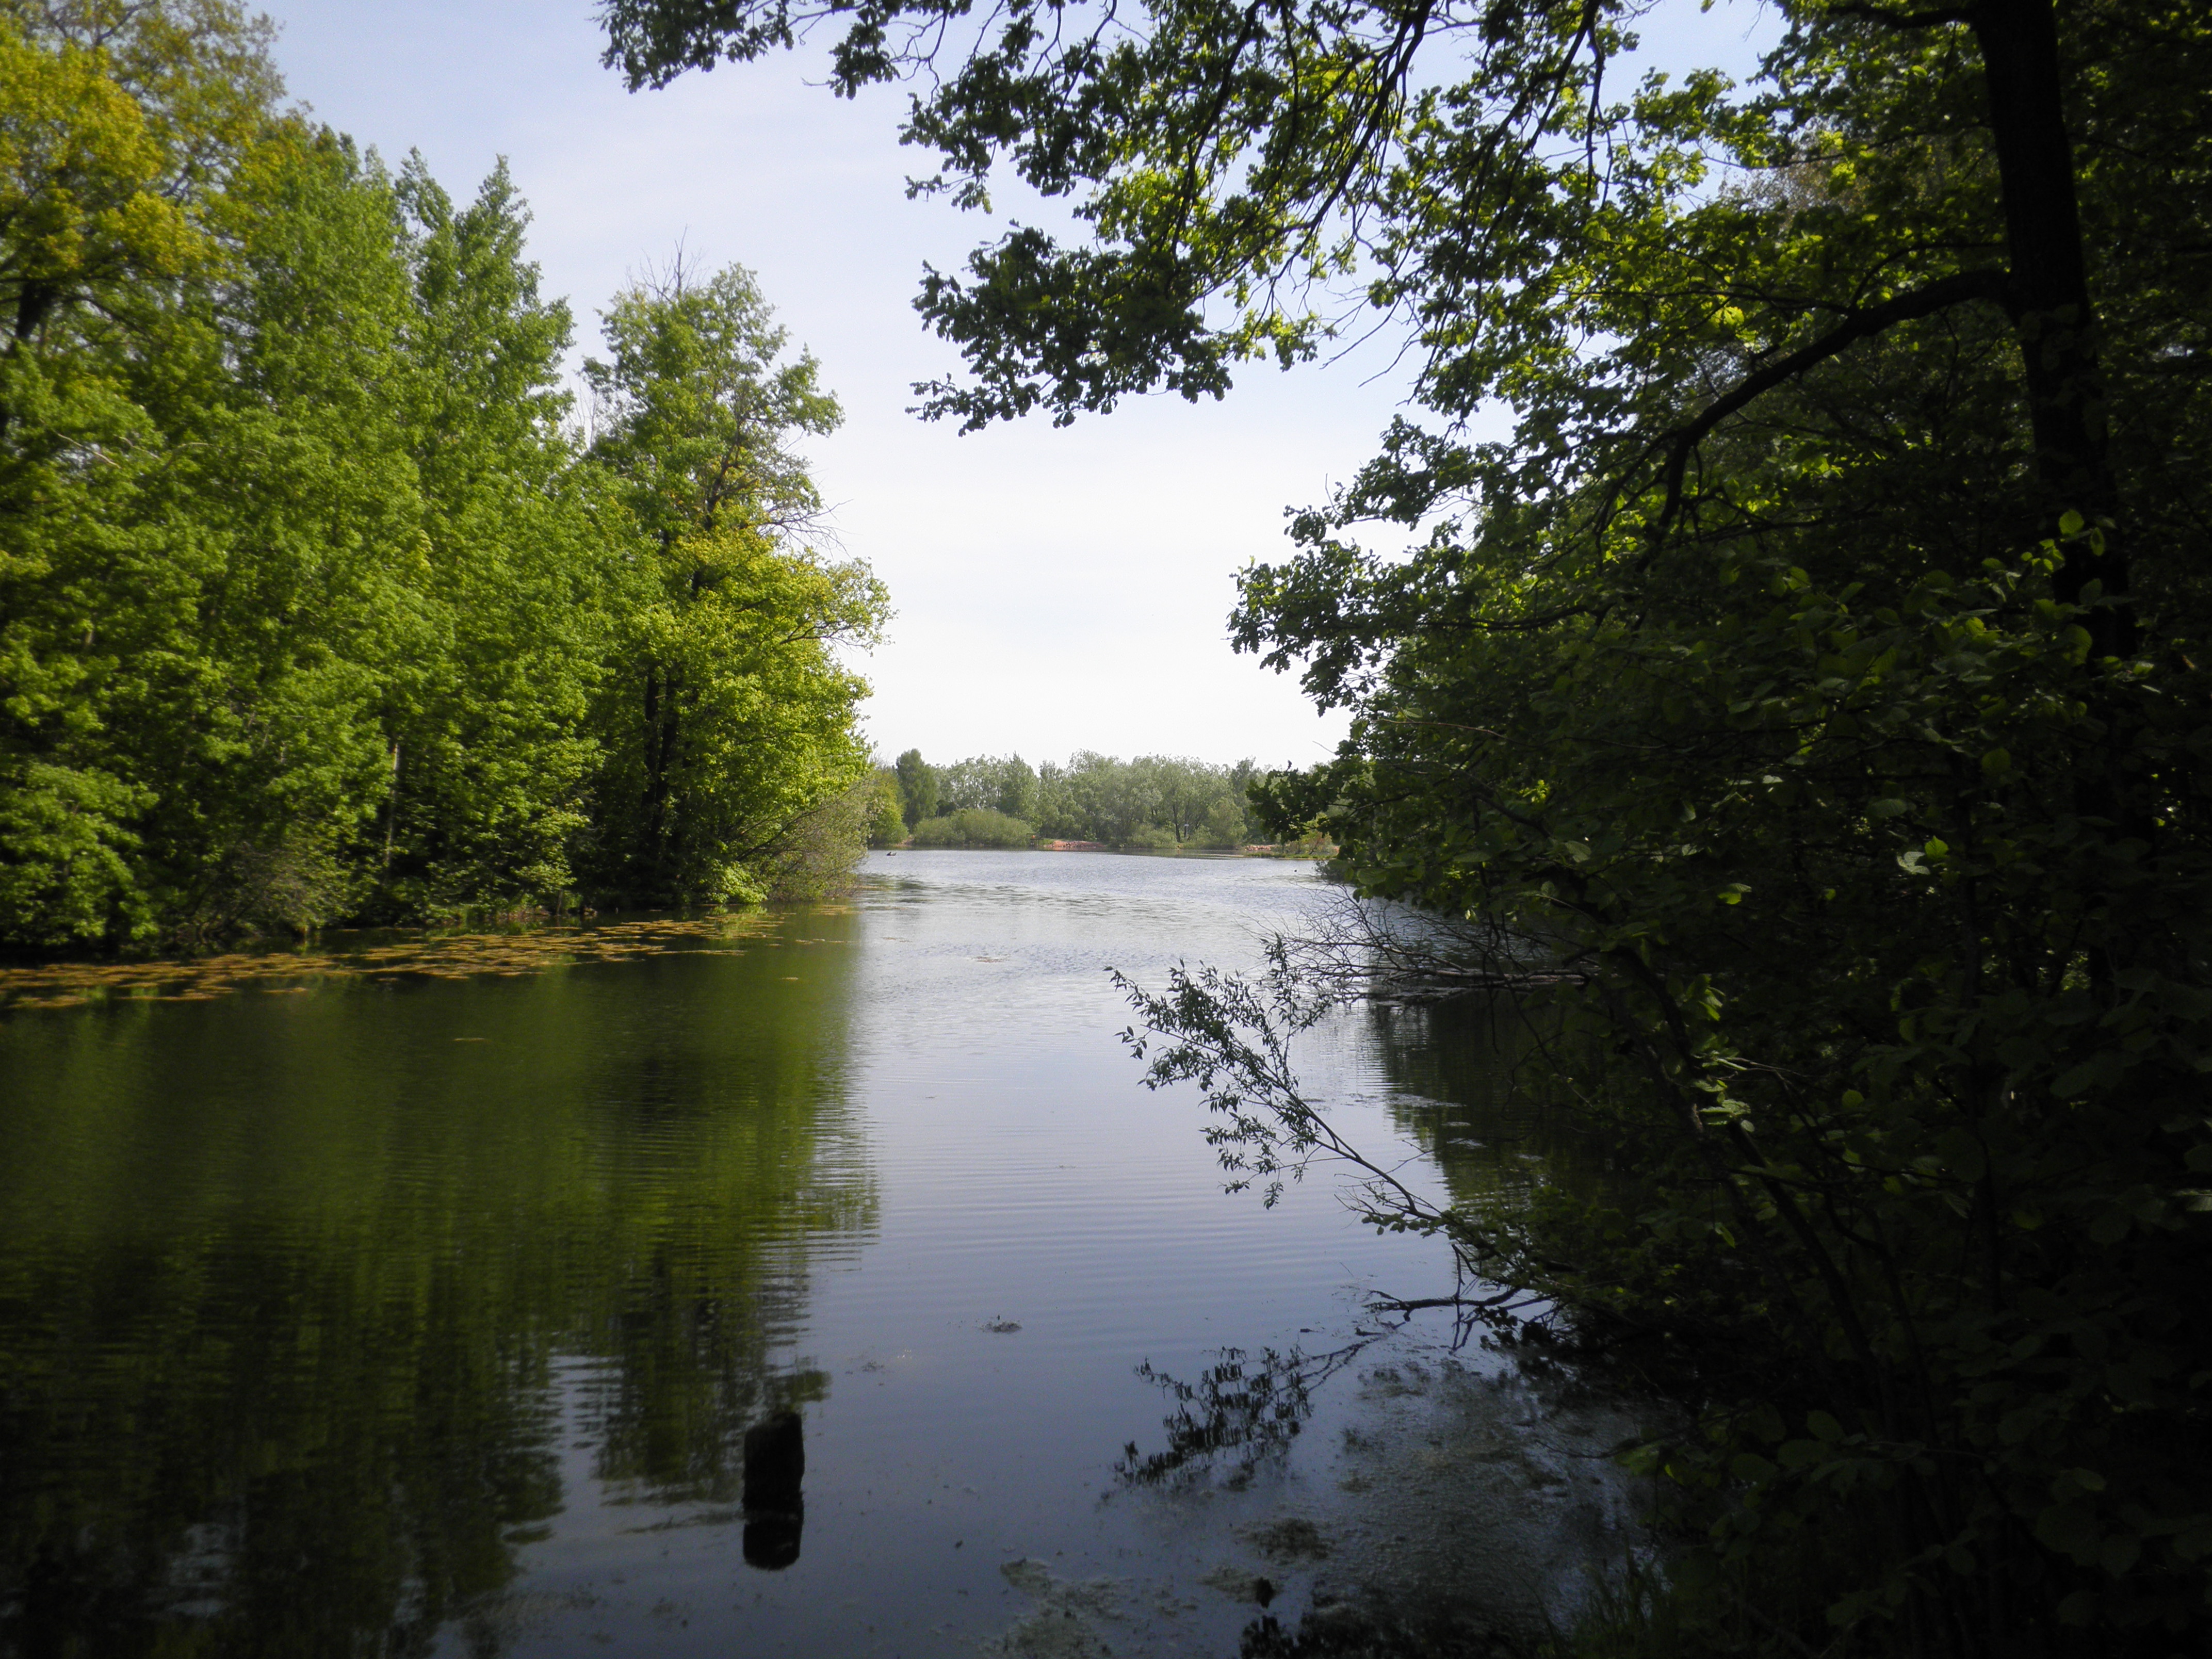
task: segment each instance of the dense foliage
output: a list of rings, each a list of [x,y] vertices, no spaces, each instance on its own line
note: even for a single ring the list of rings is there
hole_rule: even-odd
[[[923,819],[913,829],[912,845],[921,848],[1030,848],[1036,837],[1031,824],[990,808],[964,807],[940,816]]]
[[[396,173],[283,107],[264,29],[222,1],[16,3],[0,4],[0,945],[124,945],[323,923],[557,905],[578,893],[618,902],[713,902],[822,878],[823,808],[866,775],[852,713],[860,690],[835,647],[872,637],[884,601],[864,568],[816,559],[800,540],[812,495],[788,442],[836,419],[808,359],[790,364],[745,274],[672,277],[615,301],[594,443],[579,444],[559,381],[572,324],[523,255],[526,213],[501,168],[462,205],[413,158]],[[707,503],[693,481],[719,465],[721,498]]]
[[[904,822],[910,828],[921,820],[938,814],[938,787],[936,770],[927,763],[918,749],[910,749],[899,756],[895,763],[892,780],[899,794]]]
[[[899,757],[896,775],[910,824],[965,811],[985,811],[1030,824],[1039,836],[1120,847],[1230,848],[1249,840],[1245,806],[1256,771],[1251,761],[1224,765],[1176,757],[1143,756],[1127,761],[1087,750],[1076,751],[1066,764],[1048,761],[1034,769],[1020,757],[976,756],[939,767],[925,763],[917,749]]]
[[[873,640],[888,611],[884,591],[863,564],[821,561],[792,542],[817,520],[820,500],[791,443],[799,434],[829,432],[840,418],[835,401],[818,389],[813,358],[782,361],[787,341],[748,273],[736,267],[696,280],[678,264],[668,275],[620,295],[605,319],[611,359],[586,365],[601,427],[589,455],[620,479],[620,495],[652,549],[644,601],[623,618],[604,701],[611,713],[601,796],[601,879],[653,902],[761,896],[763,861],[776,858],[810,811],[864,782],[871,769],[853,716],[866,684],[836,663],[831,645]]]
[[[1362,888],[1427,908],[1429,966],[1520,999],[1552,1097],[1620,1166],[1608,1196],[1558,1189],[1523,1206],[1473,1202],[1431,1218],[1492,1277],[1543,1294],[1557,1332],[1643,1358],[1696,1407],[1696,1432],[1647,1456],[1707,1506],[1709,1616],[1691,1651],[2163,1654],[2198,1650],[2212,1625],[2212,1336],[2200,1314],[2212,1216],[2212,886],[2203,572],[2212,538],[2212,18],[2169,0],[1978,0],[1958,7],[1794,0],[1755,82],[1607,76],[1638,9],[1603,0],[1322,0],[1085,9],[1015,1],[923,87],[907,131],[944,157],[938,185],[980,204],[996,163],[1076,204],[1074,240],[1021,227],[924,288],[922,310],[968,353],[970,380],[927,389],[933,410],[975,424],[1042,406],[1063,421],[1138,390],[1219,391],[1240,356],[1309,355],[1329,332],[1335,282],[1411,331],[1421,405],[1343,493],[1295,521],[1296,556],[1247,574],[1235,638],[1357,719],[1335,763],[1267,787],[1274,827],[1325,822]],[[1183,1045],[1170,1063],[1311,1130],[1264,1034],[1302,1013],[1194,979],[1152,1011]],[[612,0],[612,53],[641,81],[788,42],[801,15],[777,1]],[[951,0],[862,0],[832,61],[846,90],[933,58]],[[1473,419],[1508,410],[1510,435],[1478,441]],[[1378,556],[1373,526],[1415,538]]]

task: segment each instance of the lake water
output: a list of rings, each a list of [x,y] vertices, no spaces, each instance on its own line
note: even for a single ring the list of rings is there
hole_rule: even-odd
[[[1194,1095],[1142,1089],[1109,966],[1156,985],[1176,959],[1249,965],[1261,939],[1331,898],[1310,865],[1267,860],[908,851],[871,855],[853,902],[702,922],[626,921],[465,940],[361,939],[183,967],[4,975],[0,1037],[0,1651],[99,1654],[1227,1655],[1321,1608],[1519,1630],[1564,1614],[1618,1540],[1628,1499],[1604,1452],[1632,1426],[1620,1410],[1547,1393],[1438,1315],[1378,1320],[1369,1295],[1433,1296],[1451,1288],[1440,1246],[1360,1227],[1322,1170],[1272,1208],[1223,1194]],[[1400,1157],[1425,1190],[1496,1177],[1494,1077],[1477,1036],[1384,1010],[1347,1012],[1305,1044],[1307,1078],[1355,1141]],[[744,1489],[745,1431],[775,1421],[758,1463],[803,1440],[803,1495]]]

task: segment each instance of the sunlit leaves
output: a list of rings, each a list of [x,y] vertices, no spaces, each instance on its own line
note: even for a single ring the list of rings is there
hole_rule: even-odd
[[[795,443],[806,434],[830,431],[841,416],[808,355],[786,360],[787,339],[750,274],[735,266],[702,277],[681,267],[619,295],[607,317],[610,359],[586,366],[600,425],[590,457],[611,477],[635,524],[637,586],[617,631],[616,665],[599,697],[596,717],[608,757],[594,787],[600,836],[594,878],[635,902],[721,902],[763,896],[777,848],[809,811],[862,782],[870,759],[853,719],[866,684],[842,663],[838,648],[873,644],[889,613],[885,590],[863,563],[825,558],[805,545],[821,504]]]
[[[502,167],[458,204],[413,156],[396,178],[337,136],[279,111],[266,31],[222,0],[131,6],[0,7],[0,940],[16,945],[218,941],[244,931],[306,930],[339,918],[411,919],[567,903],[592,874],[621,872],[635,793],[618,783],[635,719],[611,720],[642,639],[654,638],[714,704],[696,711],[686,759],[704,875],[615,887],[634,897],[756,897],[803,863],[823,880],[856,834],[823,834],[864,761],[851,716],[861,684],[830,649],[872,638],[884,597],[866,572],[784,545],[819,506],[787,434],[835,423],[810,359],[785,363],[757,291],[719,291],[708,311],[644,317],[629,295],[610,313],[617,363],[597,381],[599,451],[580,455],[562,380],[568,308],[542,295],[523,243],[527,216]]]

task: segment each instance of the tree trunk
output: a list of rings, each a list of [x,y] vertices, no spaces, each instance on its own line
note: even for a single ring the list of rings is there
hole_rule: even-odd
[[[401,758],[401,744],[395,735],[390,741],[387,801],[382,860],[383,868],[388,872],[393,856],[397,802],[398,795]]]
[[[647,779],[641,803],[646,813],[648,842],[657,842],[664,815],[667,786],[665,763],[661,741],[663,725],[660,711],[662,689],[657,670],[648,665],[645,676],[642,702],[643,754]]]
[[[2091,525],[2106,521],[2102,556],[2080,539],[2068,544],[2055,586],[2059,599],[2075,603],[2093,579],[2112,595],[2127,591],[2126,554],[2117,483],[2111,466],[2096,319],[2089,292],[2070,142],[2066,123],[2055,11],[2051,0],[1982,0],[1971,15],[1984,64],[1990,124],[1996,153],[2006,226],[2014,323],[2024,358],[2041,513],[2046,534],[2057,536],[2063,514],[2075,512]],[[2123,653],[2133,645],[2133,625],[2124,609],[2096,612],[2088,626],[2099,655]]]
[[[653,884],[657,896],[667,859],[667,822],[674,756],[678,741],[679,708],[677,678],[672,672],[664,679],[650,665],[646,672],[643,702],[644,738],[643,745],[647,779],[642,804],[646,816],[646,839]]]

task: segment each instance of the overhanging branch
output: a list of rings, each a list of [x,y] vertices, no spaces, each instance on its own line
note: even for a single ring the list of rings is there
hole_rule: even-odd
[[[2009,275],[2001,268],[1958,273],[1895,296],[1882,304],[1848,313],[1841,323],[1804,346],[1751,374],[1662,441],[1667,457],[1662,473],[1666,489],[1664,504],[1650,531],[1656,538],[1668,528],[1680,510],[1686,467],[1698,446],[1724,421],[1768,392],[1787,384],[1860,342],[1903,323],[1929,316],[1960,304],[1982,300],[2005,306],[2009,295]],[[1644,452],[1646,457],[1662,446],[1656,442]]]

